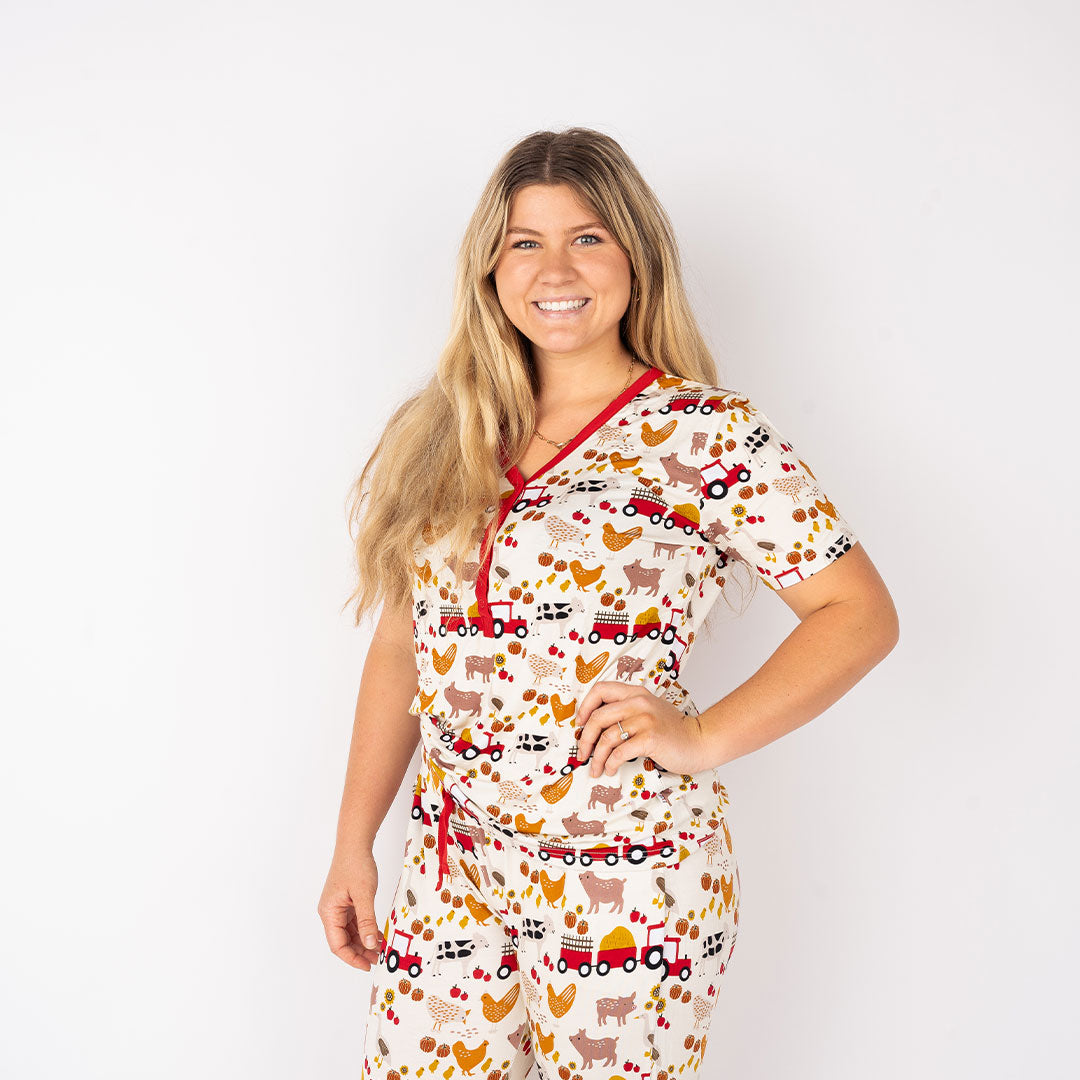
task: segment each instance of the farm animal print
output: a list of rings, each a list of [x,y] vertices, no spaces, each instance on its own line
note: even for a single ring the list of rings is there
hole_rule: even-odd
[[[482,562],[479,543],[459,567],[464,586],[459,592],[447,561],[455,559],[439,541],[416,549],[414,632],[419,685],[409,711],[417,715],[433,779],[504,827],[572,846],[616,835],[637,840],[678,833],[697,812],[717,815],[711,801],[718,769],[694,775],[671,773],[647,757],[623,761],[614,775],[592,778],[575,756],[574,713],[585,692],[598,679],[645,686],[692,717],[699,711],[679,679],[697,634],[737,559],[774,590],[789,588],[839,559],[858,541],[797,451],[744,393],[647,370],[528,479],[513,465],[494,520],[495,545]]]
[[[724,814],[692,816],[684,830],[650,844],[597,840],[571,850],[486,824],[450,800],[447,808],[424,767],[417,775],[402,867],[384,925],[382,949],[374,969],[360,1080],[411,1080],[429,1076],[443,1080],[523,1080],[536,1062],[539,1077],[569,1080],[674,1080],[699,1073],[720,985],[736,943],[741,882]],[[454,849],[440,887],[436,829],[445,812]],[[727,793],[717,784],[716,805],[724,807]]]

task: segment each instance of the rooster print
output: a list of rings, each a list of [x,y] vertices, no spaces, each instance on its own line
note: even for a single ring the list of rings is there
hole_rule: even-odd
[[[670,773],[644,755],[621,763],[602,793],[575,756],[573,711],[598,680],[640,686],[679,705],[689,719],[698,712],[680,680],[708,613],[728,587],[756,582],[778,592],[843,557],[857,539],[801,455],[745,392],[674,377],[650,367],[527,479],[507,461],[504,495],[474,549],[448,562],[437,542],[414,551],[414,640],[418,685],[409,711],[418,717],[424,744],[479,808],[496,807],[504,825],[573,845],[578,829],[602,808],[604,830],[637,836],[676,832],[692,818],[692,806],[717,778],[713,768],[694,775]]]
[[[738,935],[740,883],[723,784],[692,802],[693,815],[673,837],[605,832],[602,819],[574,819],[583,832],[575,846],[557,844],[539,830],[505,830],[494,816],[453,798],[452,829],[462,836],[452,855],[456,873],[437,880],[441,792],[423,765],[413,781],[414,800],[403,851],[404,861],[382,929],[383,947],[373,971],[361,1072],[363,1080],[437,1074],[444,1080],[520,1080],[536,1065],[540,1075],[573,1078],[628,1076],[624,1062],[639,1064],[642,1075],[676,1077],[704,1073],[709,1029]]]

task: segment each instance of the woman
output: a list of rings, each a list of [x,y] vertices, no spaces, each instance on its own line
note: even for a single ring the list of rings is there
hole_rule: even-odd
[[[686,300],[671,222],[618,143],[593,130],[534,133],[507,152],[485,189],[460,249],[451,338],[427,387],[397,410],[353,489],[358,566],[357,616],[385,598],[362,678],[334,858],[319,907],[330,947],[344,961],[374,973],[362,1076],[476,1076],[521,1079],[535,1062],[542,1077],[682,1076],[700,1069],[719,984],[735,944],[741,891],[720,767],[812,719],[864,676],[897,641],[897,620],[889,595],[850,527],[767,415],[743,394],[722,387]],[[741,576],[778,594],[801,621],[757,674],[701,713],[678,681],[690,648],[716,602]],[[373,838],[421,741],[404,861],[385,925],[375,924]]]

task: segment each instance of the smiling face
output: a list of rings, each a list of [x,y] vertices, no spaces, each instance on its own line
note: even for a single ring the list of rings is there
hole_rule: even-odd
[[[550,358],[581,359],[594,355],[606,357],[626,353],[619,342],[619,324],[629,305],[631,285],[631,263],[611,233],[597,219],[597,214],[567,185],[534,185],[519,189],[511,202],[507,234],[494,272],[496,289],[501,305],[510,321],[533,343],[533,357],[540,363]],[[559,310],[545,310],[540,304],[551,300]]]

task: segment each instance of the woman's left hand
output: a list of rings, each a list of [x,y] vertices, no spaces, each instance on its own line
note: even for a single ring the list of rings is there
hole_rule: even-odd
[[[611,776],[623,762],[641,756],[648,756],[659,768],[678,774],[694,774],[710,768],[705,738],[696,717],[685,713],[670,702],[656,696],[643,686],[632,686],[612,681],[601,681],[593,684],[582,699],[576,714],[577,759],[583,762],[592,754],[590,774],[595,777],[604,772]],[[619,722],[630,737],[624,740],[621,736]]]

